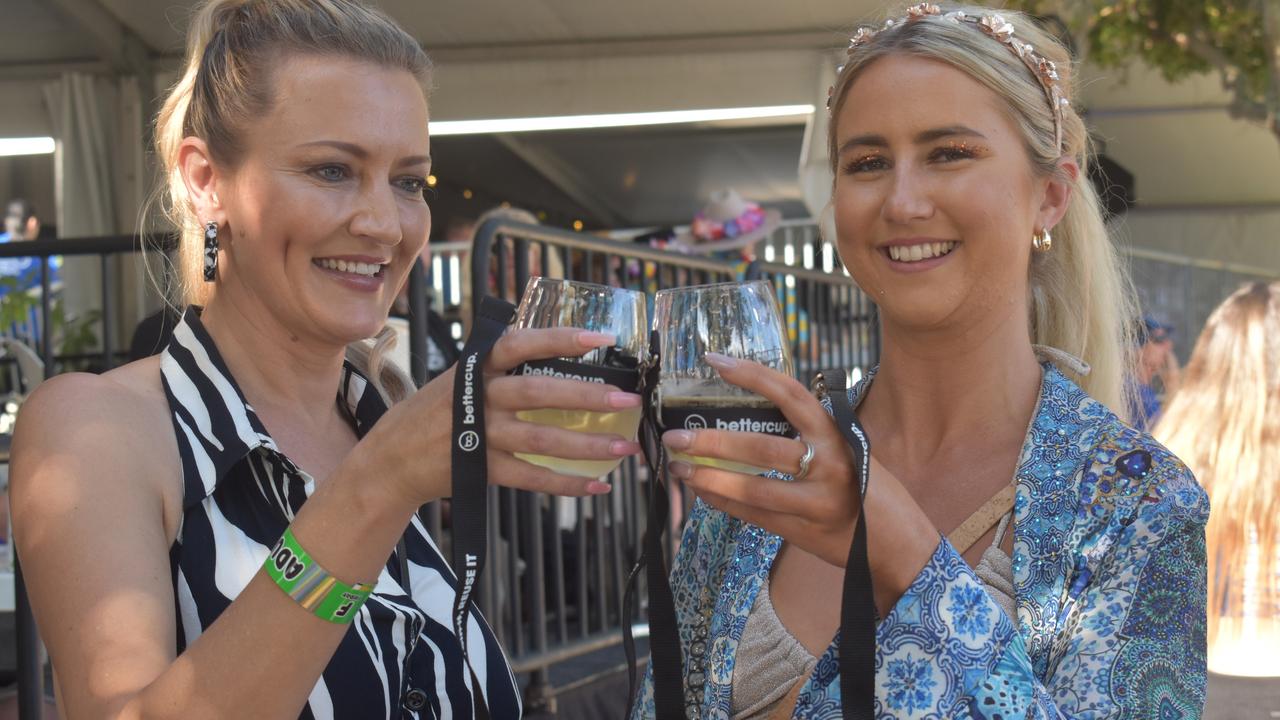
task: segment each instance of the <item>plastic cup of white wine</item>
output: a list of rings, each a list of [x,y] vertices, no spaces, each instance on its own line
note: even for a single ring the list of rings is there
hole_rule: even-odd
[[[575,327],[586,330],[614,334],[617,339],[614,346],[594,349],[581,357],[559,359],[565,362],[622,370],[635,370],[646,353],[648,342],[646,301],[643,293],[615,287],[565,280],[535,277],[530,279],[518,310],[515,326],[521,328]],[[581,410],[543,409],[517,412],[517,418],[528,422],[594,434],[613,434],[635,441],[643,410],[637,407],[614,412],[598,412]],[[565,475],[597,478],[607,475],[620,464],[621,459],[585,460],[521,453],[516,453],[518,458]]]
[[[755,411],[775,409],[774,404],[766,398],[724,381],[716,370],[705,362],[705,355],[710,352],[756,362],[788,375],[794,374],[789,341],[772,286],[768,281],[759,280],[685,287],[659,291],[655,299],[655,329],[658,334],[660,361],[658,397],[663,412],[694,408]],[[761,474],[768,469],[722,459],[673,453],[670,459],[748,474]],[[696,414],[685,419],[685,429],[700,429],[706,426]]]

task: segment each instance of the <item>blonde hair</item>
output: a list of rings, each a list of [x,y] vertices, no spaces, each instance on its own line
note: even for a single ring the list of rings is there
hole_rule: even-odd
[[[1208,493],[1212,510],[1206,530],[1209,570],[1208,634],[1212,646],[1223,616],[1241,610],[1240,590],[1249,579],[1260,584],[1263,596],[1280,603],[1280,587],[1276,586],[1277,554],[1280,544],[1280,282],[1256,282],[1238,289],[1211,314],[1198,340],[1177,392],[1170,399],[1153,433],[1187,464]],[[1260,560],[1255,576],[1242,582],[1241,572],[1248,572],[1251,549]]]
[[[233,170],[244,156],[244,135],[255,121],[267,115],[275,104],[271,67],[279,67],[282,56],[300,54],[352,58],[411,73],[427,93],[431,64],[418,42],[386,16],[353,0],[208,0],[194,16],[188,28],[185,70],[168,94],[155,120],[155,149],[165,172],[159,195],[162,210],[179,232],[172,283],[166,294],[175,306],[207,303],[213,296],[214,284],[203,281],[203,227],[191,203],[178,164],[179,148],[186,137],[196,137],[204,140],[215,163]],[[371,382],[390,402],[403,398],[414,386],[400,371],[398,379],[385,383],[381,378],[394,368],[381,360],[394,343],[394,334],[383,329],[369,349],[364,342],[349,347],[348,359],[370,375]]]
[[[1053,176],[1071,186],[1072,198],[1063,218],[1053,230],[1052,251],[1032,254],[1029,271],[1029,322],[1033,343],[1058,348],[1085,360],[1093,369],[1086,377],[1063,368],[1086,392],[1124,418],[1128,416],[1126,380],[1132,366],[1131,318],[1138,317],[1127,272],[1110,241],[1088,170],[1093,154],[1087,128],[1072,106],[1062,109],[1062,147],[1056,147],[1054,116],[1046,92],[1026,65],[1005,45],[971,25],[932,15],[886,29],[852,50],[836,81],[831,99],[831,117],[837,117],[853,82],[872,62],[889,55],[904,54],[943,62],[959,69],[1003,99],[1009,115],[1019,129],[1033,169],[1041,176]],[[1064,97],[1074,100],[1072,60],[1061,44],[1020,13],[1001,10],[1000,14],[1015,27],[1015,35],[1056,64]],[[833,174],[838,162],[836,124],[833,120],[828,129],[828,148]],[[1073,181],[1057,164],[1064,155],[1075,160],[1081,170]],[[958,9],[977,17],[995,11],[979,7],[943,7],[943,13]]]

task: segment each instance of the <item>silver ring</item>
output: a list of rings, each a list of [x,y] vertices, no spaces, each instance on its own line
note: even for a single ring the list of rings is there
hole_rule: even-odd
[[[815,455],[816,450],[813,444],[802,438],[798,438],[805,446],[805,451],[799,462],[799,469],[793,476],[793,481],[799,481],[805,478],[809,470],[809,466]]]

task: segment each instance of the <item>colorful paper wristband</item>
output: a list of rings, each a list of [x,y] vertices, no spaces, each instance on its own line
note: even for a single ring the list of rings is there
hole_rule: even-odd
[[[265,571],[280,588],[306,610],[327,621],[338,624],[349,624],[372,592],[374,586],[366,584],[347,585],[328,573],[303,550],[288,527],[272,549],[264,564]]]

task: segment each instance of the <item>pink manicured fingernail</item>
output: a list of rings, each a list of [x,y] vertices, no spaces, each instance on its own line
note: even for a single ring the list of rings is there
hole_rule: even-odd
[[[612,486],[608,483],[597,480],[587,482],[586,491],[592,495],[599,495],[611,493]]]
[[[637,453],[641,450],[639,444],[635,442],[619,440],[620,441],[613,441],[610,445],[610,453],[617,456],[623,457],[632,455]]]
[[[684,449],[690,446],[693,440],[693,433],[685,430],[675,430],[665,433],[662,437],[663,443],[668,447],[673,449],[680,450]]]
[[[643,397],[637,394],[618,391],[608,393],[607,397],[607,401],[610,407],[624,409],[639,407],[643,401]]]
[[[693,467],[691,464],[681,461],[670,462],[668,468],[671,476],[681,479],[687,479],[692,475]]]
[[[616,334],[590,331],[583,331],[577,334],[577,341],[584,347],[591,348],[616,345],[617,339]]]
[[[705,361],[714,368],[719,369],[731,369],[737,366],[739,360],[722,354],[709,352],[704,355]]]

